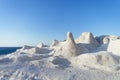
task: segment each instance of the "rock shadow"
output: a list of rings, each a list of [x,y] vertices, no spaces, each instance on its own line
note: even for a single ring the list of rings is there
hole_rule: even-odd
[[[67,60],[67,59],[60,57],[57,56],[57,58],[56,56],[52,62],[54,65],[57,65],[57,68],[61,68],[64,69],[70,67],[70,63],[71,65],[70,61]]]

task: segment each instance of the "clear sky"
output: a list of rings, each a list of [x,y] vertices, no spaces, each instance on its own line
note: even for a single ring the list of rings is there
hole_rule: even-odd
[[[46,43],[47,44],[51,43],[53,39],[64,40],[66,37],[66,32],[71,31],[76,39],[82,32],[89,31],[96,35],[111,34],[116,35],[120,35],[120,0],[0,0],[0,46],[20,46],[26,44],[31,45],[35,45],[40,42]]]

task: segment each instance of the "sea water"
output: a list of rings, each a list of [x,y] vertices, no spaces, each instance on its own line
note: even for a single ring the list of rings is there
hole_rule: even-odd
[[[0,55],[9,54],[15,52],[16,50],[22,48],[20,47],[0,47]]]

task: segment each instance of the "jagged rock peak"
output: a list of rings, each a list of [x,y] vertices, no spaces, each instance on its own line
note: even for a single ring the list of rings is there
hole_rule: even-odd
[[[67,32],[67,39],[65,41],[61,42],[58,42],[57,40],[57,45],[54,45],[57,47],[54,47],[54,49],[57,54],[54,54],[54,56],[56,56],[60,55],[68,58],[77,56],[83,53],[88,52],[88,51],[85,47],[81,46],[83,45],[79,46],[75,43],[74,38],[71,32]],[[56,41],[55,40],[55,42],[56,42]]]
[[[83,32],[82,35],[92,35],[92,36],[94,35],[90,32]]]
[[[90,32],[84,32],[83,34],[82,32],[82,37],[86,39],[83,41],[86,41],[86,43],[92,43],[96,42],[92,33]]]
[[[77,45],[75,43],[73,36],[71,32],[67,32],[67,37],[66,41],[60,42],[59,41],[59,45],[55,45],[58,47],[54,49],[56,50],[55,51],[59,52],[61,54],[56,53],[58,54],[55,54],[55,56],[62,55],[60,56],[68,57],[72,57],[77,55],[81,53],[78,52]]]
[[[71,32],[67,32],[67,38],[66,42],[70,42],[69,41],[75,44],[75,42],[73,36]]]
[[[44,47],[44,44],[42,42],[38,44],[37,47],[40,48]]]
[[[82,43],[93,44],[98,45],[99,44],[95,38],[94,37],[92,33],[90,32],[83,32],[81,36],[77,39],[76,40],[77,43]]]
[[[75,42],[73,36],[71,32],[67,32],[67,39],[65,43],[65,44],[62,49],[64,52],[64,54],[62,55],[69,57],[77,56],[77,55],[81,54],[82,51],[80,50],[85,50],[81,47],[79,48]]]
[[[66,45],[68,45],[67,49],[68,48],[76,49],[76,45],[72,34],[71,32],[67,32],[67,36]]]

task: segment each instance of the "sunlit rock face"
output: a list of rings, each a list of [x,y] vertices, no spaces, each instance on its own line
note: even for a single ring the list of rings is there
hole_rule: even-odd
[[[68,32],[67,35],[67,40],[65,41],[65,45],[63,47],[64,52],[65,50],[65,55],[70,56],[76,56],[80,54],[80,51],[74,40],[73,36],[71,32]]]
[[[99,45],[99,44],[95,38],[94,37],[92,33],[90,32],[83,32],[81,36],[77,39],[76,38],[76,43],[83,43],[97,45],[95,46]]]
[[[57,54],[54,55],[58,56],[56,55],[61,55],[65,57],[73,57],[79,55],[83,53],[88,52],[88,50],[84,47],[82,45],[80,46],[77,45],[74,40],[73,36],[71,32],[68,32],[67,35],[67,39],[65,41],[61,42],[55,41],[54,44],[54,48]],[[59,52],[59,53],[58,54],[58,52]]]
[[[81,36],[75,40],[78,45],[81,44],[86,47],[89,51],[93,51],[92,50],[97,48],[99,45],[99,44],[95,38],[94,37],[92,33],[90,32],[83,32]]]
[[[108,47],[107,51],[110,52],[111,52],[116,55],[119,55],[120,57],[120,39],[116,40],[111,40],[108,46]]]

